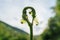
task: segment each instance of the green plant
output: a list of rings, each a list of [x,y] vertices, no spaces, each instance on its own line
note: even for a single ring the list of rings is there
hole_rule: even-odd
[[[34,8],[32,7],[25,7],[23,10],[23,14],[22,15],[23,21],[20,22],[23,24],[23,22],[27,22],[28,25],[30,29],[30,40],[33,40],[33,23],[36,17],[36,13]],[[32,22],[29,21],[27,13],[27,9],[31,9],[32,10],[28,13],[33,15],[31,15],[32,17]],[[36,20],[37,24],[35,25],[38,25],[38,22]]]

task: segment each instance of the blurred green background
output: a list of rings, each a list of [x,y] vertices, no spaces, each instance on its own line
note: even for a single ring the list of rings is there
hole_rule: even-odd
[[[29,34],[21,30],[11,26],[1,21],[0,22],[0,40],[28,40],[29,36],[27,35]]]

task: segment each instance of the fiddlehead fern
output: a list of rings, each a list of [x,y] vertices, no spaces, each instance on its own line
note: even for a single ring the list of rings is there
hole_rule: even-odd
[[[27,22],[29,27],[30,27],[30,40],[33,40],[33,22],[36,17],[36,13],[34,8],[32,7],[26,7],[23,9],[23,13],[22,16],[23,20]],[[29,9],[33,10],[28,13],[33,15],[31,15],[32,17],[32,24],[28,19],[27,11],[25,10]],[[21,23],[23,23],[22,21]]]

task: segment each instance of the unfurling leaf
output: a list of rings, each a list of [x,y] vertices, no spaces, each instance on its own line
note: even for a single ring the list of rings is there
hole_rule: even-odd
[[[39,23],[36,17],[34,20],[34,21],[37,26]]]
[[[23,22],[20,23],[23,24]]]
[[[21,20],[21,22],[22,24],[26,22],[27,22],[30,29],[30,40],[33,40],[33,23],[36,16],[36,13],[34,8],[32,7],[25,7],[23,10],[22,18],[25,20]],[[32,16],[32,23],[30,23],[30,21],[28,19],[27,11],[25,10],[29,9],[33,10],[29,12],[30,16]],[[35,19],[36,25],[38,25],[38,21],[36,20]]]
[[[37,23],[36,26],[38,25]]]
[[[26,21],[22,19],[21,22],[21,24],[26,23]]]

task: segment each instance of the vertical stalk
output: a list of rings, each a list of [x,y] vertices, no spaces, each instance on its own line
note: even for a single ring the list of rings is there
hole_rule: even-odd
[[[32,19],[32,22],[30,28],[30,40],[33,40],[33,20],[35,19]]]
[[[30,40],[33,40],[33,27],[31,25],[30,30]]]

